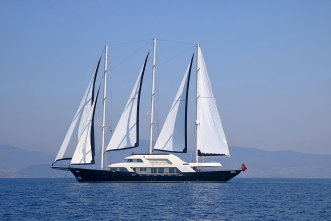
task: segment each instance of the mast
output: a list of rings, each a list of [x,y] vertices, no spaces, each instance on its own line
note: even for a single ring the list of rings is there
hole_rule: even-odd
[[[151,110],[150,127],[150,141],[149,150],[149,154],[151,154],[153,150],[153,136],[154,118],[154,108],[155,90],[155,79],[156,61],[156,39],[153,39],[153,58],[152,75],[152,86],[151,103]]]
[[[105,140],[105,132],[106,124],[105,126],[106,118],[106,111],[107,87],[107,81],[108,63],[108,46],[106,43],[105,48],[105,56],[104,73],[104,81],[103,106],[103,110],[102,127],[102,142],[101,147],[102,145],[101,158],[101,169],[105,168],[104,167],[104,158]]]
[[[199,101],[199,74],[200,68],[199,53],[199,49],[200,45],[198,43],[197,46],[197,54],[196,71],[196,122],[195,120],[196,129],[195,127],[196,133],[196,137],[195,144],[196,142],[195,156],[195,160],[198,164],[198,158],[199,160],[198,153],[198,127],[200,123],[198,118],[199,114],[198,116],[199,107],[198,109]]]

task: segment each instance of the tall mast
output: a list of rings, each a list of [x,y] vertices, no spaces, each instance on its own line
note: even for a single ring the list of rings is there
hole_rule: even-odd
[[[150,141],[149,150],[149,154],[151,154],[153,150],[153,137],[154,119],[154,108],[155,90],[155,79],[156,61],[156,39],[153,39],[153,58],[152,75],[152,86],[151,103],[151,110],[150,127]]]
[[[101,169],[105,168],[104,167],[104,158],[105,140],[105,134],[106,124],[105,126],[106,118],[106,108],[107,90],[107,82],[108,64],[108,46],[106,43],[105,48],[105,56],[104,73],[104,81],[103,106],[103,110],[102,127],[102,141],[101,162]]]
[[[198,109],[199,101],[199,79],[200,64],[199,57],[199,49],[200,45],[198,43],[197,45],[197,54],[196,71],[196,123],[195,121],[196,127],[196,137],[195,144],[196,142],[195,153],[195,160],[197,163],[199,158],[198,155],[198,127],[200,123],[198,118],[199,114],[198,116],[199,107]]]

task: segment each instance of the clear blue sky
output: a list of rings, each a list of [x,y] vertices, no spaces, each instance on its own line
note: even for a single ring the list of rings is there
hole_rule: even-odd
[[[302,152],[331,154],[331,24],[331,1],[294,1],[100,1],[66,1],[62,0],[46,1],[17,1],[1,0],[0,8],[0,144],[8,144],[28,149],[55,154],[60,146],[105,43],[116,44],[122,42],[159,38],[158,62],[160,63],[158,73],[159,99],[159,118],[162,123],[196,43],[201,43],[222,116],[223,124],[230,145],[249,146],[267,150],[293,150]],[[110,64],[113,69],[111,83],[113,98],[112,109],[113,124],[115,124],[147,51],[152,41],[144,41],[129,45],[110,45]],[[147,112],[149,101],[149,85],[144,88],[144,112]],[[160,40],[191,42],[191,44]],[[146,86],[150,80],[150,72],[146,79]],[[147,137],[147,127],[143,131],[143,136]]]

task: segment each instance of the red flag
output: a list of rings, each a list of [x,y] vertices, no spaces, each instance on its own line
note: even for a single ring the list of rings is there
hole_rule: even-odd
[[[242,171],[248,170],[247,169],[247,168],[243,162],[241,169],[242,169]]]

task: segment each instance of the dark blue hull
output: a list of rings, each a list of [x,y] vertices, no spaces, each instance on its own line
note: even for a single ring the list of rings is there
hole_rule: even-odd
[[[190,172],[175,174],[139,174],[132,172],[124,172],[118,171],[114,172],[107,170],[81,169],[83,168],[68,168],[73,174],[79,182],[226,182],[239,174],[242,170],[232,170],[212,171]]]

